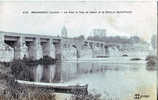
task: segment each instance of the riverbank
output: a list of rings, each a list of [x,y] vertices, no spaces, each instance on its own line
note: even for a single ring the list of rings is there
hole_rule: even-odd
[[[42,62],[46,62],[46,59],[40,60],[38,61],[40,62],[24,59],[26,60],[16,60],[12,62],[6,63],[4,62],[0,64],[0,100],[66,100],[64,99],[71,100],[87,100],[88,98],[91,100],[98,100],[99,96],[90,94],[85,96],[82,96],[70,94],[56,93],[53,91],[49,91],[44,89],[36,88],[30,88],[23,86],[22,87],[16,84],[15,79],[32,80],[30,77],[31,77],[31,68],[35,65],[39,63],[42,64],[46,64]],[[47,59],[48,62],[52,61],[55,62],[51,59]],[[55,83],[58,85],[60,85],[60,82],[59,84]]]
[[[7,67],[3,65],[0,65],[0,88],[1,86],[0,91],[0,100],[66,100],[64,99],[69,100],[87,100],[89,97],[89,100],[100,100],[98,95],[94,95],[90,94],[83,97],[81,97],[77,95],[68,94],[60,93],[56,93],[52,91],[48,91],[43,89],[36,88],[32,89],[34,88],[29,88],[24,86],[22,87],[17,85],[14,81],[15,77],[9,72],[11,71],[10,67]]]

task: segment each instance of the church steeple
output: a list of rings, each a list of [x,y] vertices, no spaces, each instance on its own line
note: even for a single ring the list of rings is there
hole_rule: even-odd
[[[67,33],[68,35],[66,27],[64,25],[61,31],[61,36],[65,38],[67,38]]]

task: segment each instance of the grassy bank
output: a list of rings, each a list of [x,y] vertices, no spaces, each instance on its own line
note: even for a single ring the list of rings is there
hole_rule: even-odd
[[[43,90],[39,89],[23,88],[25,87],[21,88],[18,88],[17,86],[17,89],[14,89],[10,90],[12,89],[7,90],[3,93],[0,94],[0,100],[56,100],[55,97],[56,95],[52,92],[47,92]]]
[[[37,89],[28,89],[24,91],[24,89],[21,91],[14,91],[17,92],[13,94],[13,93],[8,92],[4,94],[0,94],[0,100],[102,100],[100,97],[102,96],[98,94],[94,95],[90,94],[85,96],[81,96],[73,95],[67,97],[62,97],[62,95],[64,94],[58,94],[51,92],[47,92],[43,90]],[[57,96],[61,96],[62,98],[62,99],[57,98]]]
[[[0,100],[55,100],[55,94],[52,92],[47,92],[43,90],[39,89],[34,89],[18,86],[14,80],[17,79],[25,80],[29,81],[33,81],[32,77],[33,75],[32,68],[39,64],[44,65],[46,65],[55,64],[56,60],[51,58],[47,56],[46,56],[41,59],[37,60],[27,59],[18,60],[14,60],[11,62],[1,62],[0,65]],[[4,88],[1,88],[2,87]]]

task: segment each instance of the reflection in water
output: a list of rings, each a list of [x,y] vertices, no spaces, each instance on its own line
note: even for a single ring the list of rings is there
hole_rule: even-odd
[[[51,82],[49,83],[54,82],[60,82],[61,78],[61,63],[55,63],[57,64],[49,65],[39,65],[35,66],[33,70],[34,74],[34,81],[39,82]]]
[[[55,73],[56,65],[49,65],[49,79],[48,77],[49,82],[53,82],[53,81],[55,77]]]
[[[145,87],[150,87],[155,85],[156,81],[156,71],[150,71],[146,70],[146,64],[140,63],[116,63],[96,62],[63,62],[55,65],[51,65],[46,67],[41,66],[43,65],[38,65],[35,70],[36,70],[35,79],[36,81],[55,82],[54,80],[59,79],[59,80],[64,82],[64,84],[88,84],[88,91],[91,92],[95,90],[95,92],[102,94],[103,96],[110,97],[116,97],[120,99],[118,100],[127,100],[122,98],[122,97],[126,97],[130,95],[128,94],[135,93],[136,89],[142,86]]]
[[[37,65],[37,67],[34,67],[35,73],[35,78],[34,78],[36,82],[40,82],[41,78],[42,80],[43,67],[42,65]]]
[[[86,74],[101,73],[106,72],[107,70],[111,71],[109,70],[114,71],[124,71],[126,70],[135,71],[139,70],[139,67],[136,66],[139,64],[129,64],[131,65],[125,64],[116,64],[112,63],[110,64],[98,62],[79,62],[81,63],[73,62],[66,62],[62,63],[62,76],[61,76],[63,81],[69,81],[78,77],[81,75]]]
[[[61,62],[56,62],[55,66],[56,64],[55,71],[54,82],[60,82],[61,80],[61,71],[62,65],[61,67]]]
[[[120,98],[117,100],[127,100],[123,98],[130,96],[128,94],[135,93],[136,89],[142,87],[148,87],[150,88],[156,84],[156,71],[151,72],[147,70],[146,69],[146,64],[138,63],[129,63],[131,64],[124,63],[126,64],[120,63],[122,64],[117,63],[113,63],[95,62],[81,62],[77,64],[76,62],[64,62],[62,65],[62,77],[65,84],[88,84],[88,91],[91,92],[95,90],[95,92],[102,94],[104,96],[109,97]]]
[[[56,65],[50,65],[46,66],[40,65],[36,65],[38,66],[34,67],[34,74],[35,72],[34,77],[35,81],[38,82],[42,81],[45,82],[53,82],[53,81],[55,77],[55,75]]]
[[[53,82],[55,75],[55,73],[56,65],[50,65],[46,66],[42,66],[44,67],[43,70],[42,81],[45,82]]]
[[[139,70],[139,67],[135,66],[138,64],[129,64],[131,65],[123,64],[112,64],[93,62],[79,62],[81,63],[73,62],[64,62],[60,64],[59,63],[52,65],[42,66],[44,65],[38,65],[38,66],[34,68],[34,77],[35,81],[40,82],[40,81],[47,82],[54,82],[56,80],[66,81],[70,81],[70,80],[74,79],[83,74],[87,74],[100,73],[108,71],[106,70],[121,71],[129,70],[131,71],[135,71]]]

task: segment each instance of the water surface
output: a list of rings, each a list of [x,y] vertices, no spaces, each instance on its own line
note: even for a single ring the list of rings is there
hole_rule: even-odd
[[[146,69],[146,62],[144,59],[137,61],[131,61],[129,57],[120,59],[122,57],[118,58],[114,57],[114,58],[105,58],[97,60],[89,60],[83,61],[85,60],[77,61],[66,61],[61,63],[61,82],[63,82],[63,84],[70,84],[74,85],[79,84],[88,84],[88,91],[92,93],[98,93],[107,98],[113,98],[113,100],[125,100],[126,97],[131,96],[135,93],[137,89],[148,88],[150,88],[156,85],[156,71],[151,71]],[[48,79],[51,83],[53,79],[55,74],[55,69],[56,65],[51,65],[53,66],[50,66],[44,70],[42,67],[38,66],[36,70],[39,73],[44,73],[43,70],[46,73],[48,74],[43,76],[47,76],[47,81]],[[38,78],[42,76],[38,75],[37,75]]]

